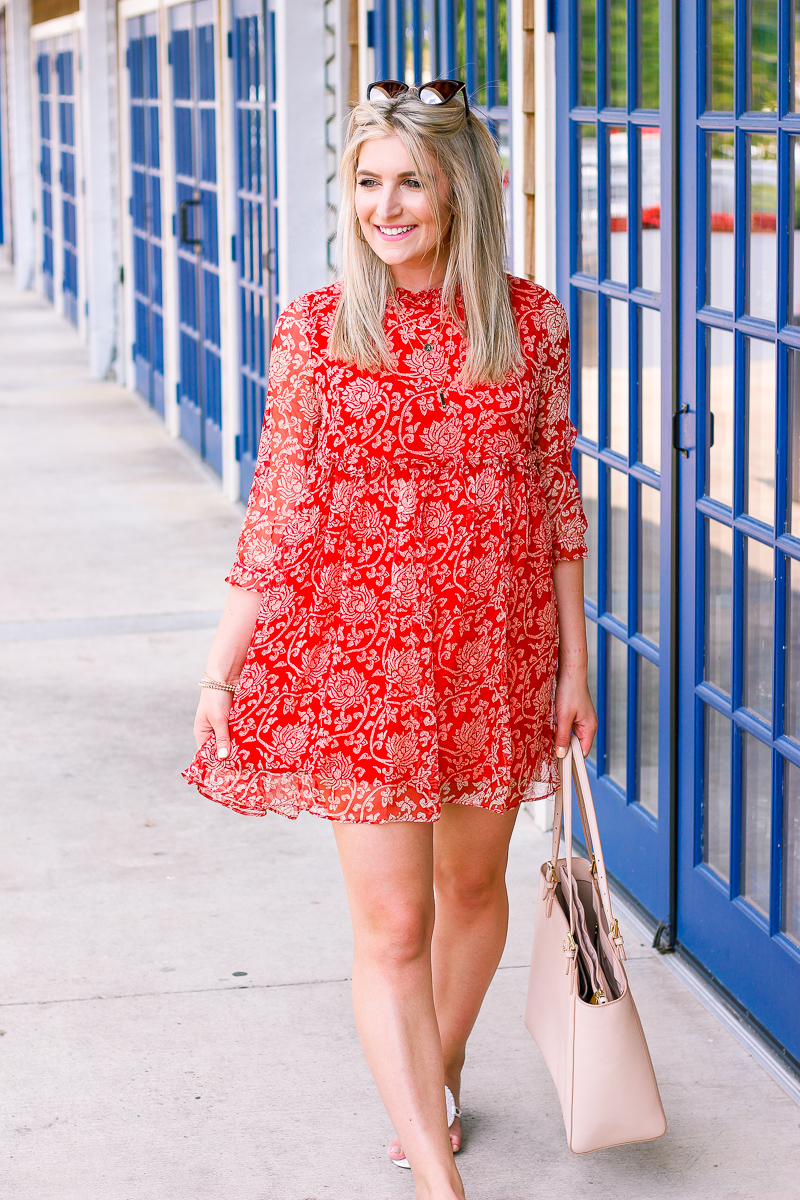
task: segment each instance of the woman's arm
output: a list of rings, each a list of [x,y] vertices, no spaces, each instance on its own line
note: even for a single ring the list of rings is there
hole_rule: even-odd
[[[564,757],[573,729],[579,739],[584,756],[589,753],[597,728],[597,718],[588,688],[587,675],[588,660],[585,625],[583,579],[583,559],[555,561],[553,571],[559,626],[559,651],[555,701],[557,724],[555,740],[557,757]]]
[[[224,611],[211,646],[206,671],[211,678],[223,683],[235,683],[241,671],[252,636],[262,599],[261,593],[231,586]],[[232,693],[216,689],[202,688],[194,724],[194,734],[199,749],[213,733],[216,740],[217,758],[227,758],[230,746],[228,718],[232,701]]]

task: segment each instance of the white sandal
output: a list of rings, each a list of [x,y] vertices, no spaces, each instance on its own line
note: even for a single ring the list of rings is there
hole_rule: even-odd
[[[456,1118],[461,1118],[461,1109],[456,1106],[453,1094],[447,1085],[445,1085],[446,1114],[447,1116],[448,1129],[451,1128]],[[410,1169],[411,1163],[405,1157],[401,1159],[390,1159],[396,1166]]]

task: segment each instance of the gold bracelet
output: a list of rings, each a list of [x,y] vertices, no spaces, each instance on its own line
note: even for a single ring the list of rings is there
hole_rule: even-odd
[[[213,690],[221,690],[233,694],[236,690],[236,684],[227,684],[219,681],[206,674],[200,682],[199,686],[209,688]]]

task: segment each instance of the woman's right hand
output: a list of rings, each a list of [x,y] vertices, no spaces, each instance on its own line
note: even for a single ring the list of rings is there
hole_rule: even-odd
[[[228,720],[233,697],[230,692],[202,687],[194,724],[194,733],[198,749],[202,747],[213,733],[216,743],[216,755],[218,759],[227,759],[230,749],[230,740]]]

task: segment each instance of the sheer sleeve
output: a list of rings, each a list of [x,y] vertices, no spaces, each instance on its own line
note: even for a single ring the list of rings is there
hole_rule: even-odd
[[[570,370],[570,348],[567,318],[563,306],[554,296],[547,294],[542,307],[542,342],[538,405],[534,435],[534,449],[540,470],[551,529],[554,561],[580,559],[588,554],[584,535],[587,527],[577,483],[571,464],[571,454],[577,433],[569,418]]]
[[[320,417],[319,397],[315,385],[304,300],[300,298],[287,307],[276,323],[270,356],[268,397],[254,478],[234,564],[226,581],[245,590],[262,591],[269,586],[270,573],[283,531],[305,486],[307,472],[316,441]]]

